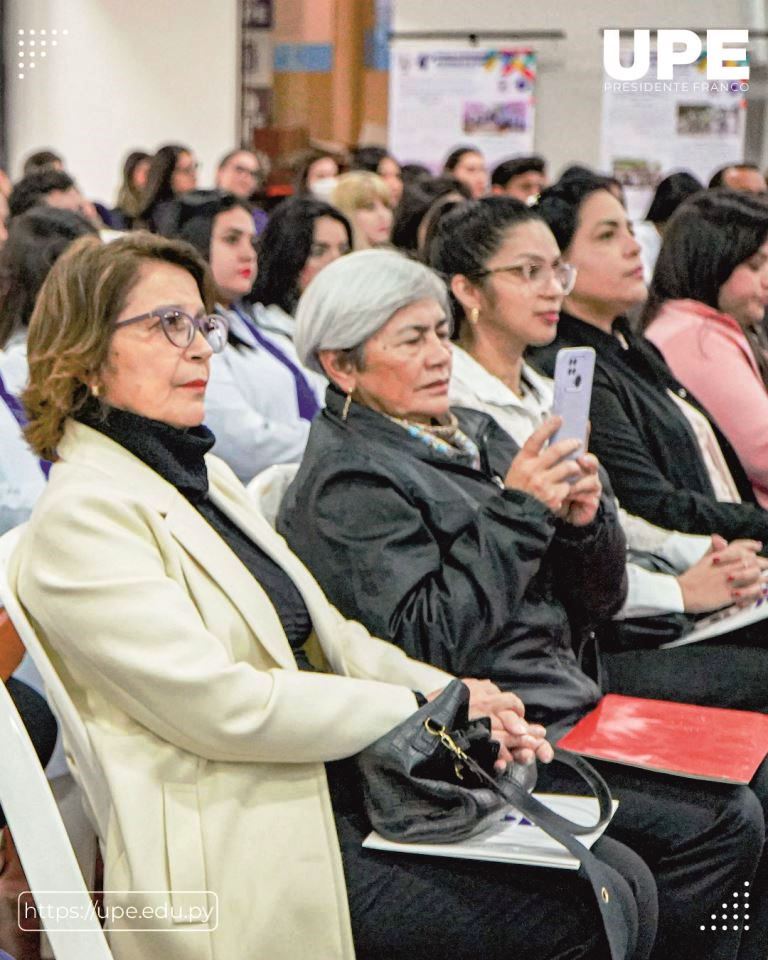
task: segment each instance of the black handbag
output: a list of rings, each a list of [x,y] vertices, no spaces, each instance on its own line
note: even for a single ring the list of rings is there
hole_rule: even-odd
[[[603,827],[612,816],[612,798],[607,785],[598,772],[582,758],[555,748],[555,759],[579,772],[599,801],[599,821],[590,825],[576,824],[550,810],[528,792],[514,775],[500,775],[493,770],[499,746],[490,736],[489,720],[468,720],[469,688],[456,679],[439,695],[359,754],[358,761],[363,777],[366,811],[374,829],[387,839],[402,842],[453,842],[468,838],[484,828],[493,814],[510,804],[565,847],[580,861],[580,871],[593,887],[601,913],[613,960],[622,960],[633,951],[637,932],[631,929],[617,896],[612,895],[617,876],[575,837]]]

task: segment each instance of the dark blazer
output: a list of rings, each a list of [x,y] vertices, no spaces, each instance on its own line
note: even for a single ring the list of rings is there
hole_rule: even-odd
[[[659,351],[646,339],[635,336],[621,319],[613,326],[627,343],[563,312],[558,325],[558,335],[552,344],[529,352],[532,364],[552,376],[557,352],[561,347],[592,346],[597,356],[592,398],[590,446],[610,475],[614,491],[625,509],[665,528],[700,534],[718,533],[727,539],[756,538],[768,545],[768,513],[756,504],[752,487],[734,451],[699,402],[675,379]],[[692,428],[667,391],[673,391],[708,417],[743,501],[738,505],[717,501]]]
[[[504,688],[516,690],[526,704],[526,717],[553,727],[566,725],[589,710],[601,696],[598,687],[581,671],[572,649],[569,616],[580,623],[608,618],[622,606],[626,591],[624,538],[611,501],[605,496],[594,523],[581,529],[559,521],[541,502],[522,492],[500,488],[500,481],[518,447],[491,417],[475,411],[456,409],[461,426],[478,443],[482,456],[482,469],[460,464],[435,451],[384,416],[353,402],[346,422],[340,417],[344,396],[329,387],[326,408],[313,422],[303,462],[283,501],[277,526],[338,608],[417,658],[463,676],[489,677]]]

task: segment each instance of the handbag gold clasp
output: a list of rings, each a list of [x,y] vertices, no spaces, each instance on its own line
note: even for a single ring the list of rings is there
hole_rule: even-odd
[[[454,770],[458,779],[463,779],[461,762],[469,759],[464,750],[457,745],[446,729],[444,725],[439,725],[433,721],[429,716],[424,721],[424,725],[429,734],[439,738],[441,742],[456,758],[454,765]]]

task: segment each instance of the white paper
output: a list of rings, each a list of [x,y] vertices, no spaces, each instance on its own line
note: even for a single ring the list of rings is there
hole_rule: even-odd
[[[768,617],[768,602],[758,601],[751,606],[744,609],[732,606],[716,612],[698,621],[697,626],[690,632],[678,639],[662,645],[660,649],[666,649],[703,641],[740,629],[760,621]]]
[[[482,832],[465,841],[444,844],[400,843],[386,840],[374,831],[362,842],[365,848],[398,853],[412,853],[425,855],[515,863],[531,866],[543,866],[577,870],[580,863],[567,849],[529,821],[511,806],[500,812],[494,822]],[[579,824],[593,823],[598,819],[599,807],[596,798],[588,797],[534,793],[537,799],[555,812]],[[605,830],[606,826],[577,838],[585,847],[590,848]],[[614,815],[619,801],[613,800]]]

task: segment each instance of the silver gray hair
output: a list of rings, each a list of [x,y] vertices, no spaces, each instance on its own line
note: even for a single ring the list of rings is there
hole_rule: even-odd
[[[388,322],[397,311],[417,301],[428,299],[437,299],[449,318],[451,314],[447,289],[440,277],[430,268],[392,249],[370,249],[346,255],[338,259],[322,270],[310,283],[300,298],[296,314],[295,345],[301,363],[317,372],[324,372],[318,358],[319,350],[347,350],[361,346]]]

